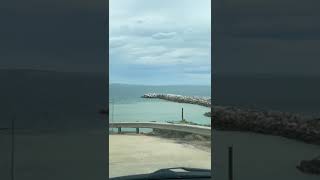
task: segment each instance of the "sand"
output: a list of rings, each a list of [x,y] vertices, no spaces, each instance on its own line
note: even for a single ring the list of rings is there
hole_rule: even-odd
[[[177,141],[153,136],[139,135],[109,135],[109,177],[113,177],[136,174],[150,173],[163,168],[180,167],[190,167],[210,169],[211,167],[211,157],[210,148],[207,149],[199,148],[188,143],[177,143]]]

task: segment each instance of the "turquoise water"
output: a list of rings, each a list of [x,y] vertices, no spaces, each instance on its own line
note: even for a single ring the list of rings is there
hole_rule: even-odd
[[[149,92],[166,93],[178,94],[192,96],[210,96],[210,86],[147,86],[125,85],[121,85],[118,84],[114,85],[110,85],[110,89],[109,110],[110,108],[109,118],[110,122],[146,122],[153,121],[160,122],[173,121],[177,121],[181,120],[181,115],[182,107],[184,110],[184,118],[185,120],[205,125],[211,125],[211,119],[203,115],[205,112],[209,112],[211,108],[204,107],[197,105],[181,103],[172,102],[158,99],[149,99],[141,98],[142,95]]]
[[[118,104],[110,105],[111,112],[109,118],[111,122],[138,122],[155,121],[160,122],[173,121],[177,121],[181,120],[181,115],[182,107],[184,110],[184,119],[197,123],[206,125],[211,123],[210,118],[203,115],[206,112],[210,111],[210,108],[202,107],[198,105],[187,104],[181,103],[176,103],[163,100],[151,99],[147,99],[134,103],[122,104]],[[113,113],[112,117],[112,109],[114,108]]]

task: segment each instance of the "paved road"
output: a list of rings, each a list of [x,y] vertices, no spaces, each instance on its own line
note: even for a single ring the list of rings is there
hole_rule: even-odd
[[[109,135],[109,176],[112,177],[134,174],[149,173],[162,168],[173,167],[193,167],[210,169],[211,165],[211,154],[209,147],[207,150],[198,148],[192,145],[182,143],[178,143],[173,140],[166,139],[158,137],[141,135]]]

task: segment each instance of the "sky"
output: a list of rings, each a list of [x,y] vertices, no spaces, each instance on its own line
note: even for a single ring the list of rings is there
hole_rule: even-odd
[[[199,85],[210,85],[211,81],[211,7],[210,0],[114,0],[110,0],[109,10],[109,83],[116,83],[158,85],[176,85],[180,84]]]

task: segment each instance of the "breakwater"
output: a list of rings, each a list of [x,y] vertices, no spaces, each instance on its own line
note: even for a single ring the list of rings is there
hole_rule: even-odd
[[[298,114],[285,112],[261,110],[257,110],[223,106],[212,106],[212,112],[208,112],[203,115],[213,118],[212,127],[217,130],[240,131],[245,131],[280,136],[292,139],[303,141],[307,143],[317,144],[320,145],[320,118],[313,118]],[[142,98],[157,98],[175,102],[196,104],[208,107],[211,107],[211,98],[197,97],[185,96],[170,94],[149,93],[142,96]]]
[[[170,101],[174,102],[183,103],[195,104],[207,107],[211,107],[211,98],[209,97],[205,97],[189,96],[185,96],[173,94],[169,94],[151,93],[147,93],[142,96],[142,98],[156,98]]]

